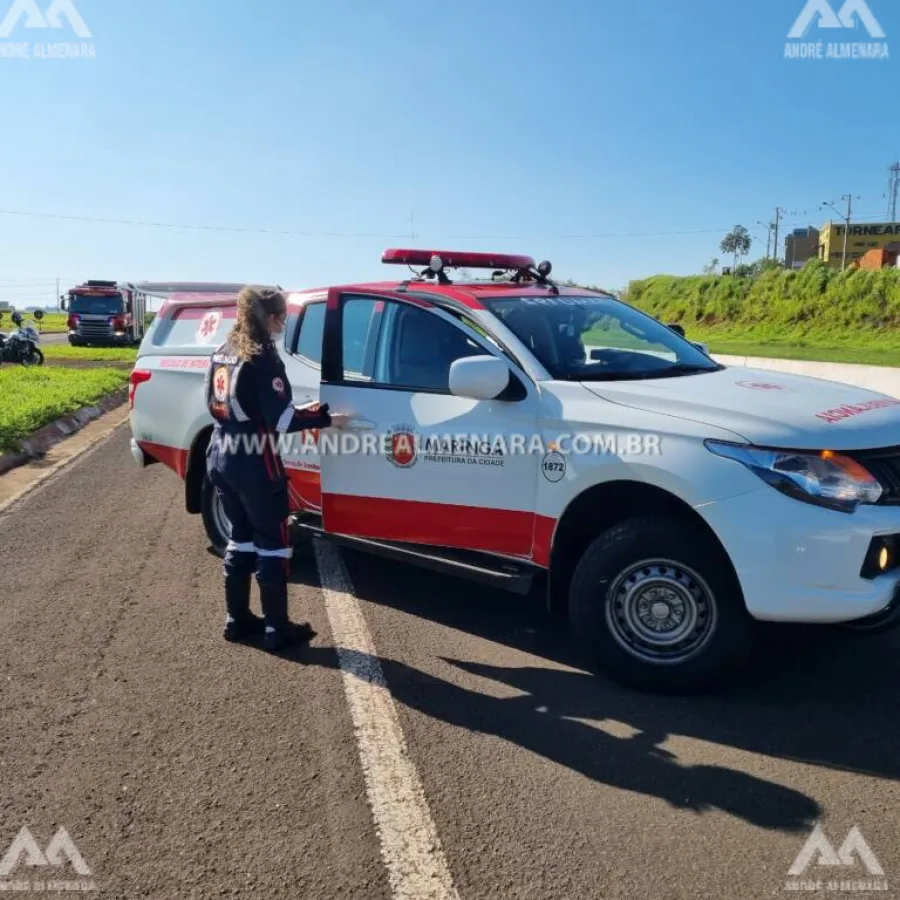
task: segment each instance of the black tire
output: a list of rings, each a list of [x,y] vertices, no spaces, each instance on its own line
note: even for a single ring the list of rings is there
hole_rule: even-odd
[[[220,506],[214,486],[210,482],[208,475],[204,473],[201,489],[201,516],[211,548],[220,556],[224,556],[230,534],[230,526],[226,526],[227,520]]]
[[[659,693],[691,693],[724,682],[743,666],[753,646],[755,623],[747,612],[737,579],[721,548],[702,530],[684,518],[642,517],[631,519],[609,529],[592,542],[577,565],[570,588],[569,619],[575,636],[595,658],[600,669],[618,684],[638,690]],[[659,643],[665,625],[672,622],[672,644],[667,650]],[[641,636],[653,634],[647,623],[657,623],[657,645]],[[673,642],[680,633],[682,641]]]
[[[862,637],[874,637],[900,629],[900,598],[893,601],[886,609],[879,613],[865,618],[839,624],[835,628],[842,633]]]

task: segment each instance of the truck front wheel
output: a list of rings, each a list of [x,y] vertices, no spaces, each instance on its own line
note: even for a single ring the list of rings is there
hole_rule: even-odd
[[[703,689],[723,681],[743,665],[753,645],[754,622],[746,611],[738,582],[720,547],[704,532],[689,521],[676,518],[642,517],[628,520],[604,532],[592,542],[577,565],[570,588],[569,619],[576,638],[591,652],[601,670],[622,686],[660,693],[685,693]]]

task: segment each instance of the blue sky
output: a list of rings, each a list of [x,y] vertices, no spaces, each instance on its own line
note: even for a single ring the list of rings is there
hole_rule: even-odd
[[[274,281],[293,288],[392,275],[379,259],[387,246],[514,251],[552,260],[557,276],[616,288],[646,274],[696,272],[714,256],[725,229],[741,222],[758,238],[752,258],[765,252],[765,227],[778,205],[788,211],[786,228],[825,221],[818,205],[852,191],[863,219],[885,220],[888,165],[900,156],[897,83],[900,54],[900,2],[868,0],[894,54],[889,61],[784,60],[784,44],[805,0],[630,0],[458,0],[450,5],[408,0],[246,3],[217,0],[75,1],[97,48],[95,60],[0,59],[5,127],[0,145],[0,211],[289,231],[289,235],[194,230],[0,214],[0,300],[54,299],[56,283],[91,278]],[[9,41],[78,40],[72,31],[17,28]],[[868,40],[861,30],[813,34],[808,39]],[[0,0],[0,18],[12,1]]]

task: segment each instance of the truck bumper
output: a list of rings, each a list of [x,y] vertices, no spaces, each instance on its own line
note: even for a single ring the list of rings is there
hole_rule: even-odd
[[[715,531],[734,565],[749,613],[760,621],[804,623],[849,623],[873,617],[899,624],[900,561],[893,557],[889,569],[874,577],[863,577],[862,571],[874,542],[900,533],[900,507],[862,507],[853,514],[840,513],[794,500],[766,486],[762,490],[706,505],[696,509]]]

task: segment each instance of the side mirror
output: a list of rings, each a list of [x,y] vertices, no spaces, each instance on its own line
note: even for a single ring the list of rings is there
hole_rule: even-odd
[[[64,311],[67,309],[67,299],[61,295],[60,300],[60,309]]]
[[[478,400],[490,400],[495,399],[506,390],[510,383],[510,369],[504,361],[490,355],[482,355],[455,360],[450,367],[449,386],[452,394]]]
[[[680,324],[676,323],[670,323],[667,327],[671,330],[678,334],[682,337],[686,337],[684,329]]]

